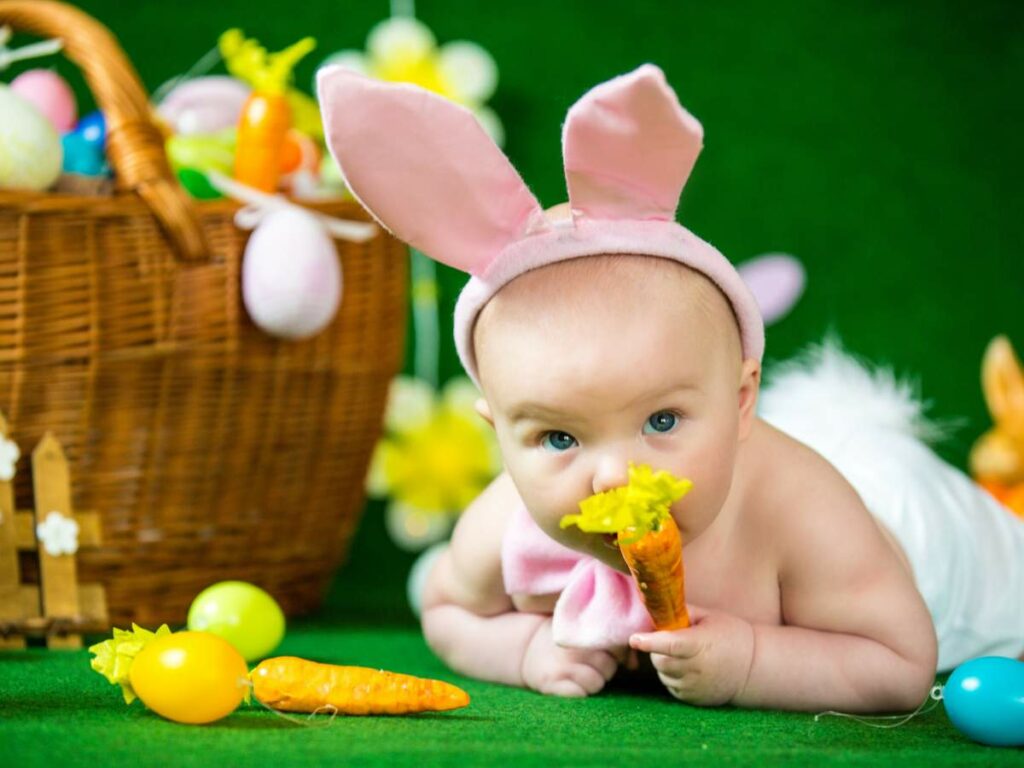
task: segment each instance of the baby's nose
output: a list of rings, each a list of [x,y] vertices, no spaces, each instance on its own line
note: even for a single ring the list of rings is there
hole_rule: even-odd
[[[600,458],[595,468],[592,483],[593,493],[600,493],[608,490],[626,485],[628,481],[628,462],[620,457],[609,455]]]

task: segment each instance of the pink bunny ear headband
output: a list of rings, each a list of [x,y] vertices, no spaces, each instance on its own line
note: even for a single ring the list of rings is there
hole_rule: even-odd
[[[483,306],[507,283],[529,270],[576,257],[601,254],[639,254],[673,259],[708,276],[730,301],[739,325],[744,357],[761,360],[764,346],[764,327],[758,304],[733,266],[717,250],[674,221],[680,195],[702,146],[703,127],[679,105],[660,68],[649,64],[590,89],[569,111],[563,130],[563,154],[572,218],[551,222],[522,179],[468,110],[418,87],[373,80],[336,66],[318,72],[318,90],[328,144],[350,190],[377,220],[395,235],[435,259],[472,275],[458,299],[455,312],[455,343],[464,368],[479,386],[472,340],[474,322]]]

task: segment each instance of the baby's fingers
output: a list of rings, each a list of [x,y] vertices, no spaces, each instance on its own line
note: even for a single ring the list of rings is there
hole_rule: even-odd
[[[580,698],[588,696],[589,692],[584,687],[574,680],[570,679],[560,679],[552,682],[542,690],[543,693],[562,697],[573,698]]]
[[[605,652],[599,652],[587,661],[603,676],[605,681],[610,680],[615,674],[619,665],[619,660],[610,654]]]
[[[585,695],[595,694],[602,690],[608,678],[603,672],[588,664],[582,663],[573,665],[569,672],[569,679],[583,690]]]
[[[650,658],[652,665],[662,678],[679,679],[686,671],[692,667],[692,663],[687,659],[683,659],[659,653],[651,653]]]
[[[702,642],[701,634],[697,628],[693,627],[687,629],[647,633],[638,633],[630,636],[630,646],[635,649],[653,654],[661,654],[678,658],[690,658],[700,653]]]

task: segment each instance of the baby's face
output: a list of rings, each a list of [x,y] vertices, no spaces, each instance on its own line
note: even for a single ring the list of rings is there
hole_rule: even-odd
[[[475,339],[478,365],[489,414],[494,423],[506,468],[532,515],[543,530],[561,543],[621,567],[621,558],[604,537],[558,527],[562,516],[577,512],[579,502],[594,493],[626,484],[629,461],[667,470],[694,483],[693,490],[672,509],[685,541],[693,540],[712,523],[728,495],[741,428],[740,411],[743,371],[737,330],[727,303],[707,281],[672,263],[637,257],[600,257],[568,262],[524,275],[505,288],[482,312]],[[756,373],[748,397],[756,397]]]

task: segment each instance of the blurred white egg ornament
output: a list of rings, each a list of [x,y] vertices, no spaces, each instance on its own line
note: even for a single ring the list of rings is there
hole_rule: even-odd
[[[32,104],[5,85],[0,84],[0,175],[0,189],[23,189],[39,191],[47,189],[55,182],[61,173],[62,151],[60,138],[52,123]]]
[[[160,102],[158,112],[173,127],[175,134],[187,136],[211,134],[237,125],[244,104],[251,92],[251,88],[244,83],[232,77],[219,75],[194,78],[174,87]]]
[[[269,212],[252,234],[246,247],[242,268],[242,289],[244,304],[254,323],[267,333],[282,338],[296,340],[308,338],[317,334],[331,322],[339,306],[342,292],[342,277],[339,259],[331,236],[315,216],[295,206],[289,206]]]

